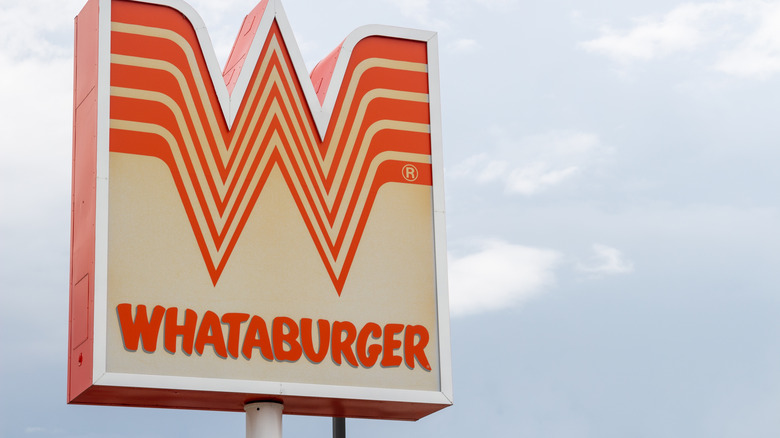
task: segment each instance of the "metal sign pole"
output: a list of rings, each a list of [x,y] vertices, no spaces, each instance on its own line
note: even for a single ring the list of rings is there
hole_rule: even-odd
[[[276,402],[255,402],[246,404],[244,408],[246,413],[246,438],[282,438],[282,416],[283,404]]]
[[[344,417],[333,417],[332,422],[332,438],[346,438],[346,434],[345,419]]]

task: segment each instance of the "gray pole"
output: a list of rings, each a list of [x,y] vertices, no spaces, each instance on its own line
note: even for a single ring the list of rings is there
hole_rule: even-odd
[[[255,402],[246,404],[244,408],[246,413],[246,438],[282,438],[282,418],[283,404],[274,402]]]
[[[346,434],[345,417],[333,417],[332,424],[333,438],[346,438]]]

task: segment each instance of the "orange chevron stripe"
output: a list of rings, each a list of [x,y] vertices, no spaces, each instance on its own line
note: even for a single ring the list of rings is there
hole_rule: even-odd
[[[217,282],[273,167],[280,170],[337,292],[341,293],[379,187],[391,183],[431,185],[429,117],[425,43],[382,37],[368,37],[353,49],[326,135],[320,142],[311,114],[279,29],[272,24],[233,126],[228,129],[192,25],[175,10],[161,6],[120,1],[113,3],[112,20],[111,116],[110,151],[161,158],[169,168],[213,283]],[[413,183],[402,179],[402,166],[413,162],[421,175]],[[236,73],[224,76],[228,82]]]

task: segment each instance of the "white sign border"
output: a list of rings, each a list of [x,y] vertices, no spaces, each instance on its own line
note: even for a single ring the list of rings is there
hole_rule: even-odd
[[[453,401],[452,368],[451,360],[446,240],[438,51],[438,38],[435,32],[379,25],[363,26],[350,33],[342,44],[323,104],[318,99],[291,27],[279,0],[269,0],[235,87],[231,96],[224,83],[214,49],[202,18],[190,5],[181,0],[132,0],[139,2],[171,7],[184,14],[194,27],[223,112],[231,126],[245,93],[265,39],[274,20],[278,25],[321,138],[326,131],[352,50],[359,41],[370,36],[384,36],[427,42],[433,185],[433,212],[439,365],[439,391],[405,390],[368,387],[192,377],[179,377],[107,372],[108,273],[109,139],[111,15],[111,0],[99,0],[98,95],[96,213],[94,316],[93,385],[158,389],[250,393],[261,395],[294,396],[450,405]]]

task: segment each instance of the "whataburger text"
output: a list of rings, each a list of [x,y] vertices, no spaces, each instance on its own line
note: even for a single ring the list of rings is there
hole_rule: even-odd
[[[398,367],[404,364],[411,370],[417,365],[426,371],[432,371],[424,350],[430,339],[428,331],[424,326],[389,323],[382,326],[371,321],[359,327],[349,321],[331,321],[324,319],[303,318],[299,320],[284,316],[277,316],[268,323],[259,316],[246,313],[225,313],[220,316],[211,310],[199,315],[192,309],[183,309],[183,323],[180,323],[179,308],[155,305],[149,313],[146,305],[140,304],[136,306],[134,318],[132,304],[122,303],[117,306],[116,311],[124,347],[131,352],[138,352],[139,344],[146,353],[155,353],[162,328],[163,348],[170,354],[176,354],[179,344],[183,353],[190,355],[194,351],[201,356],[208,345],[212,346],[215,355],[224,358],[251,360],[258,353],[267,361],[296,362],[304,357],[314,364],[322,362],[329,355],[337,366],[345,362],[353,367]]]

